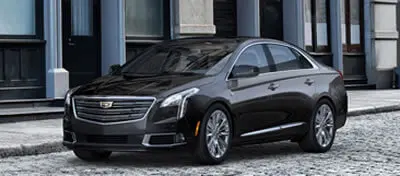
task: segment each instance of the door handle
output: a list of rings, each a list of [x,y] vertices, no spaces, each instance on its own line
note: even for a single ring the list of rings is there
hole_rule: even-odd
[[[280,85],[279,84],[271,83],[268,88],[269,89],[273,91],[277,89],[277,87],[278,89]]]
[[[305,82],[305,84],[309,85],[310,87],[313,83],[314,84],[315,81],[311,79],[307,79]]]

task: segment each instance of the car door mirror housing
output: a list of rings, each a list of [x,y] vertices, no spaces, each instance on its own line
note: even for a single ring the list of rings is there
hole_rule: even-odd
[[[109,69],[109,74],[112,75],[119,75],[120,74],[122,69],[121,65],[117,64],[113,65],[111,65]]]
[[[234,78],[252,77],[259,75],[259,68],[255,66],[245,65],[240,65],[238,66],[234,66],[233,71],[232,69],[231,77]]]

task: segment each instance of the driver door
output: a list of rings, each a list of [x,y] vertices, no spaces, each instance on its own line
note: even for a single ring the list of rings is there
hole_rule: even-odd
[[[271,84],[279,85],[275,82],[274,82],[269,79],[268,73],[273,72],[273,67],[270,66],[273,62],[272,58],[268,58],[266,52],[266,47],[261,44],[257,44],[245,49],[239,57],[234,66],[234,68],[241,65],[258,67],[259,73],[257,76],[236,78],[231,76],[228,81],[232,97],[233,112],[237,118],[235,124],[238,124],[235,129],[236,135],[240,135],[265,129],[275,125],[283,120],[278,117],[282,117],[274,111],[269,108],[271,103],[274,103],[273,98],[273,94],[279,90],[276,89],[270,90]],[[263,136],[261,135],[250,135],[252,137]]]

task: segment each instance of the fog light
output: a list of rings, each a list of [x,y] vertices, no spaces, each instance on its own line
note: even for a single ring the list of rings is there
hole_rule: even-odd
[[[185,138],[183,134],[181,133],[179,133],[175,135],[175,143],[181,143],[185,142]]]

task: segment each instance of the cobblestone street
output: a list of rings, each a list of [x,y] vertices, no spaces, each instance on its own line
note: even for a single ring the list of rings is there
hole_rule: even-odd
[[[194,165],[189,154],[184,154],[177,152],[173,152],[161,154],[137,153],[131,153],[113,154],[109,162],[97,163],[87,163],[79,160],[70,152],[57,153],[35,156],[7,158],[0,160],[0,175],[125,175],[400,175],[400,112],[355,117],[351,117],[345,127],[338,131],[336,141],[330,152],[323,154],[310,154],[302,152],[296,143],[284,142],[235,148],[231,151],[230,156],[226,162],[219,166],[204,166]]]

